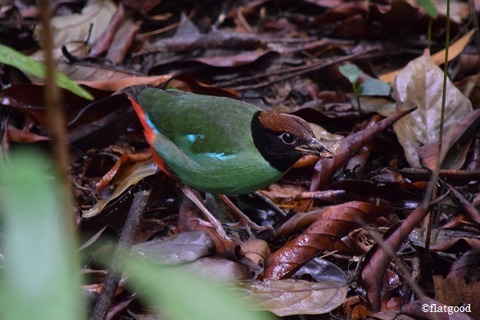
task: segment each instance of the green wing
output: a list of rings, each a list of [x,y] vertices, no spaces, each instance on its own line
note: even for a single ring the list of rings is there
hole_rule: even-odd
[[[155,150],[182,181],[203,191],[218,193],[235,194],[247,193],[258,189],[280,178],[283,174],[274,169],[264,160],[255,147],[251,134],[251,120],[254,114],[261,109],[241,101],[225,98],[199,95],[172,90],[166,91],[148,88],[141,91],[138,96],[138,100],[147,115],[149,123],[155,132],[155,140],[153,144]]]
[[[227,98],[198,95],[174,90],[165,91],[148,88],[141,91],[139,95],[139,103],[145,111],[154,127],[171,140],[190,156],[199,155],[203,153],[212,153],[227,152],[233,154],[238,152],[253,143],[250,131],[250,123],[254,113],[260,110],[256,107],[243,102]],[[232,128],[236,128],[236,132],[232,132]]]

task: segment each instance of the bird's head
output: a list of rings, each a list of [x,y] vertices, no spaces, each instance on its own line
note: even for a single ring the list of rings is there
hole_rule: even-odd
[[[315,137],[310,125],[302,119],[293,115],[263,111],[259,111],[254,116],[251,124],[253,141],[256,147],[265,159],[275,168],[279,171],[284,172],[288,171],[299,159],[306,155],[314,155],[322,157],[333,157],[333,152],[319,141]]]

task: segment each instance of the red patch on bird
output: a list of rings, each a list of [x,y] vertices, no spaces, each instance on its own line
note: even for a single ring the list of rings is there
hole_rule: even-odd
[[[168,166],[162,158],[156,153],[154,148],[152,146],[151,148],[152,160],[153,160],[160,170],[166,174],[168,176],[176,180],[178,180],[174,174],[169,168]]]
[[[144,129],[144,133],[147,140],[149,144],[152,144],[155,139],[155,130],[149,124],[147,119],[148,117],[143,109],[138,103],[138,102],[133,99],[133,97],[129,96],[128,97],[128,98],[131,102],[134,109]]]
[[[156,152],[153,145],[155,138],[155,129],[150,126],[147,115],[143,109],[133,97],[128,96],[129,101],[130,100],[133,107],[144,129],[144,134],[148,143],[149,143],[153,160],[160,170],[169,176],[175,178],[174,174],[170,170],[165,162]]]

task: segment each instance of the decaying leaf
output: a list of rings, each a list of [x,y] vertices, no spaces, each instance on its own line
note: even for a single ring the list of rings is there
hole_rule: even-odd
[[[422,163],[420,153],[421,146],[437,143],[439,135],[443,82],[443,73],[431,60],[429,56],[425,55],[409,63],[396,77],[393,85],[396,98],[398,110],[406,110],[417,106],[416,111],[396,122],[393,126],[399,141],[404,148],[406,159],[413,168],[422,168]],[[446,133],[472,112],[472,104],[447,78],[444,125],[444,132]],[[445,151],[448,146],[444,146]]]
[[[87,43],[92,44],[100,37],[107,27],[116,9],[116,6],[114,2],[110,0],[90,0],[83,9],[80,14],[75,14],[63,16],[56,16],[51,19],[51,24],[54,36],[53,40],[56,47],[60,47],[73,42],[89,42]],[[40,38],[43,31],[41,27],[37,26],[35,33],[38,39]]]
[[[92,74],[93,79],[99,79],[97,80],[91,80],[89,81],[85,80],[77,81],[77,83],[91,87],[103,90],[107,90],[114,91],[120,90],[130,86],[138,85],[142,85],[159,86],[165,83],[172,78],[171,74],[156,76],[147,77],[129,76],[125,76],[125,74],[120,75],[112,71],[112,72],[107,75],[100,72],[100,78],[98,74]],[[92,68],[88,68],[93,72],[95,73]],[[86,77],[82,79],[89,79]]]
[[[148,160],[135,164],[127,170],[120,176],[118,178],[120,182],[119,184],[109,198],[104,200],[99,200],[96,205],[88,210],[83,211],[82,218],[91,218],[95,216],[101,212],[109,203],[118,197],[129,188],[137,183],[142,179],[148,176],[155,174],[158,170],[157,166],[150,160]]]
[[[292,279],[280,280],[267,279],[263,281],[253,281],[242,284],[242,291],[253,301],[253,305],[258,308],[270,311],[279,316],[283,316],[303,314],[324,314],[340,306],[345,300],[348,289],[346,282],[331,281],[313,282]]]
[[[213,249],[213,241],[205,232],[197,231],[193,231],[191,232],[184,232],[171,237],[153,240],[134,245],[131,249],[131,253],[137,256],[151,259],[161,264],[170,265],[175,265],[189,263],[194,261],[210,253]]]
[[[373,205],[369,203],[352,201],[341,205],[328,207],[323,213],[321,217],[311,225],[300,235],[291,240],[281,248],[272,254],[266,263],[264,274],[265,278],[284,278],[291,274],[303,264],[324,250],[346,249],[345,245],[341,243],[340,239],[363,224],[369,223],[373,221],[382,214],[386,214],[390,209]]]
[[[48,137],[43,136],[27,131],[18,129],[12,125],[8,125],[7,130],[7,136],[11,142],[16,142],[31,143],[41,141],[47,141],[51,139]]]

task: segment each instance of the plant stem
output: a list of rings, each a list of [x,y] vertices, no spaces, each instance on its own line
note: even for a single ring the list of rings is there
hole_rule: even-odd
[[[123,230],[110,267],[107,275],[105,279],[101,293],[97,300],[91,315],[90,320],[101,320],[106,319],[110,305],[114,297],[114,295],[121,277],[120,268],[118,261],[119,256],[128,252],[133,243],[134,237],[138,230],[143,212],[149,198],[151,192],[149,191],[140,191],[135,194],[131,207],[127,216]]]

